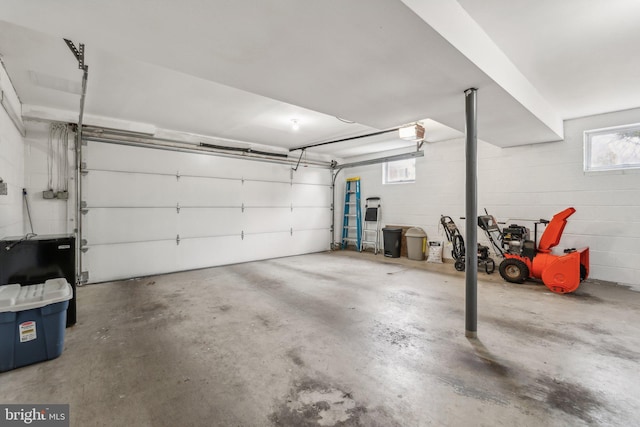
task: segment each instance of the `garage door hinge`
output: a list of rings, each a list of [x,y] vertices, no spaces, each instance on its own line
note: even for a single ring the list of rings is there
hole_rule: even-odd
[[[241,179],[241,184],[244,185],[244,181],[245,181],[243,176]]]
[[[86,239],[82,239],[80,243],[80,249],[82,253],[85,253],[91,248],[87,247],[87,245],[88,243]]]
[[[176,173],[176,178],[178,182],[180,178],[180,173],[178,170]]]
[[[244,237],[244,231],[241,231],[241,238],[243,241]]]
[[[80,284],[84,284],[88,283],[89,279],[89,273],[88,271],[84,271],[82,272],[81,273],[78,281]]]
[[[178,202],[176,205],[176,209],[178,214],[180,213],[180,206]]]
[[[291,206],[291,212],[293,212],[293,205],[292,202],[290,208]]]
[[[81,201],[81,207],[80,211],[83,215],[89,212],[89,209],[87,207],[87,202],[85,201]]]
[[[241,208],[241,212],[244,212],[245,207],[244,204],[245,203],[242,203]]]
[[[331,203],[330,208],[331,212],[332,211],[334,210],[334,206],[333,203]]]
[[[179,245],[180,243],[180,238],[179,233],[176,237],[176,245]]]
[[[87,169],[87,163],[85,162],[81,162],[81,169],[80,171],[82,175],[86,175],[90,172]]]
[[[290,234],[292,237],[293,233],[293,228],[290,228]]]

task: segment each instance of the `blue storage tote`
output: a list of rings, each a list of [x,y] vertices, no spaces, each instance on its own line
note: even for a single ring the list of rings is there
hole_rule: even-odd
[[[0,372],[58,357],[63,352],[66,321],[66,311],[73,292],[70,284],[63,278],[48,280],[42,284],[23,286],[16,284],[0,286]]]

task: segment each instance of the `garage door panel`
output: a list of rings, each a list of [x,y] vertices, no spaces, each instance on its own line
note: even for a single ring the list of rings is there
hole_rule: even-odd
[[[251,251],[253,260],[257,260],[287,256],[294,254],[293,249],[295,239],[287,232],[283,233],[273,233],[257,234],[245,236],[246,243],[256,250]]]
[[[290,255],[295,255],[325,251],[330,250],[331,235],[329,227],[325,229],[313,230],[294,231],[293,235],[294,239],[292,243]]]
[[[242,188],[242,182],[238,180],[224,179],[218,179],[195,177],[181,177],[179,184],[179,204],[187,206],[241,206],[243,201]]]
[[[293,183],[319,184],[330,185],[331,181],[331,176],[330,172],[326,169],[317,168],[311,167],[301,167],[294,173],[293,178]]]
[[[246,206],[290,206],[292,201],[291,198],[291,185],[287,183],[261,182],[251,181],[245,181],[242,190],[243,199]]]
[[[175,177],[168,176],[113,172],[91,171],[83,182],[83,196],[89,207],[95,206],[104,207],[147,207],[175,206],[177,198],[177,181]]]
[[[291,223],[294,230],[298,230],[314,228],[325,228],[329,229],[331,225],[331,212],[329,208],[294,208],[291,219]]]
[[[283,165],[271,164],[257,161],[242,159],[238,159],[193,153],[175,153],[180,155],[174,162],[174,168],[178,169],[181,175],[187,175],[217,177],[240,179],[265,179],[282,181],[286,181],[290,180],[289,166]]]
[[[176,158],[175,165],[179,170],[182,175],[204,176],[208,177],[241,178],[240,165],[235,159],[225,158],[216,156],[193,153],[177,153],[181,154]]]
[[[246,261],[249,252],[245,242],[239,236],[233,236],[206,238],[192,238],[181,241],[178,252],[178,270],[185,270],[237,263]]]
[[[295,232],[292,236],[288,233],[276,233],[260,234],[245,236],[244,241],[257,249],[253,252],[253,260],[265,259],[297,255],[328,250],[330,243],[330,234],[328,229],[324,230],[303,231]]]
[[[89,246],[89,250],[83,255],[84,268],[89,272],[89,282],[94,283],[171,272],[177,270],[177,246],[175,240],[171,241],[161,241],[124,244],[103,245]]]
[[[290,208],[250,208],[245,210],[242,215],[243,221],[243,229],[245,233],[276,232],[288,232],[292,226],[292,217]]]
[[[88,169],[92,170],[96,169],[107,170],[136,172],[157,173],[168,173],[173,174],[177,173],[179,169],[176,164],[176,155],[181,154],[172,151],[156,150],[151,150],[147,148],[104,143],[89,141],[86,149],[83,150],[83,155]]]
[[[286,165],[253,161],[248,161],[240,166],[240,168],[236,171],[241,171],[242,177],[246,180],[266,180],[286,182],[290,182],[291,178],[290,170],[290,166]]]
[[[331,202],[331,195],[330,188],[326,186],[314,185],[294,185],[292,188],[292,201],[295,206],[330,206]]]
[[[164,239],[175,239],[178,232],[175,218],[177,213],[175,208],[142,208],[138,209],[108,208],[90,209],[83,219],[84,236],[89,245],[111,243],[144,241]]]
[[[226,235],[235,235],[240,236],[244,222],[244,218],[241,209],[219,208],[185,208],[180,210],[178,218],[178,232],[182,238],[219,236]]]

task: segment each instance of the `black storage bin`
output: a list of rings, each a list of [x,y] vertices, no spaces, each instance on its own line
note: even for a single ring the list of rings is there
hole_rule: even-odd
[[[402,228],[383,228],[384,250],[384,257],[399,258],[400,256],[401,248]]]
[[[75,256],[75,237],[68,235],[39,235],[28,239],[21,237],[11,237],[0,239],[0,285],[11,284],[30,285],[43,283],[47,280],[55,278],[65,278],[72,287],[73,297],[69,302],[66,319],[67,327],[76,324],[76,297]]]

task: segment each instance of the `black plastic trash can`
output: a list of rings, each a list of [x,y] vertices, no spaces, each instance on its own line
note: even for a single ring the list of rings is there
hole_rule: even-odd
[[[399,258],[400,256],[401,248],[402,228],[383,228],[384,250],[384,257]]]

